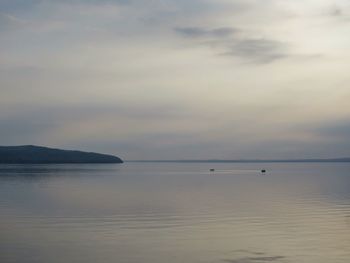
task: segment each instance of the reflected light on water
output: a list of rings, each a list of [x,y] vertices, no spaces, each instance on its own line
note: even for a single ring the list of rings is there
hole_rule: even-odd
[[[128,163],[120,165],[1,165],[0,173],[0,262],[155,262],[202,262],[254,263],[265,262],[308,262],[313,263],[350,262],[350,164],[263,164],[269,173],[264,175],[260,173],[261,164],[216,164],[215,173],[208,172],[213,164],[149,163]]]

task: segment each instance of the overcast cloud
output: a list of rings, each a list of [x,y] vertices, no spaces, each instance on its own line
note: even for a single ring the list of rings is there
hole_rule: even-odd
[[[350,106],[349,47],[350,1],[308,0],[304,1],[212,0],[88,0],[0,0],[0,145],[38,144],[47,146],[113,153],[125,159],[274,158],[309,158],[350,156]]]

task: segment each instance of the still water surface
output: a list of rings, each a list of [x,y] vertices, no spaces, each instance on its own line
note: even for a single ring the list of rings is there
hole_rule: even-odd
[[[82,263],[110,262],[125,263],[255,263],[278,262],[337,263],[350,263],[350,163],[276,164],[242,164],[176,163],[124,163],[126,164],[80,165],[0,165],[0,262],[53,263],[69,262]],[[259,169],[267,169],[267,174],[261,175]],[[215,172],[210,173],[209,168],[216,168]]]

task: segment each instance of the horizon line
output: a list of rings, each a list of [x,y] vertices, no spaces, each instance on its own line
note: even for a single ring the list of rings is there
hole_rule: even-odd
[[[126,162],[168,162],[177,163],[175,162],[184,163],[238,163],[274,163],[278,162],[283,163],[291,162],[295,163],[308,162],[350,162],[350,157],[342,157],[338,158],[315,158],[287,159],[178,159],[156,160],[158,159],[152,160],[123,160]]]

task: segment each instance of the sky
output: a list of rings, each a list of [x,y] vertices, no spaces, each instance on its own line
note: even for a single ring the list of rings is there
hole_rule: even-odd
[[[0,0],[0,145],[24,145],[31,144],[68,149],[75,149],[115,154],[126,160],[164,159],[325,158],[350,156],[350,51],[350,0],[95,0],[94,0]]]

